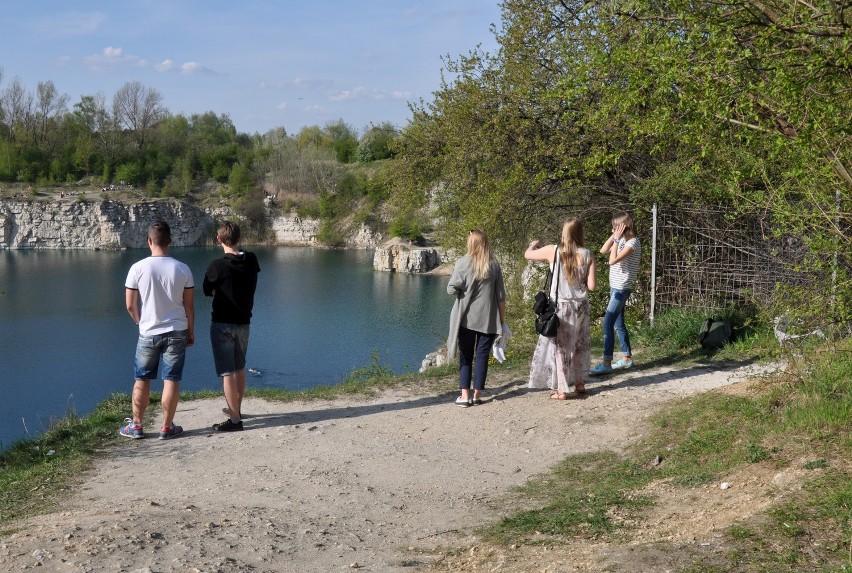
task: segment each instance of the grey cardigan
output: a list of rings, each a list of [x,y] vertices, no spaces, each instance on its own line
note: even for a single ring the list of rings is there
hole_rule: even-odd
[[[488,334],[501,334],[501,328],[498,302],[504,302],[506,297],[501,267],[497,262],[493,262],[488,277],[482,280],[476,279],[472,257],[465,255],[457,261],[447,287],[447,293],[456,297],[451,314],[447,350],[448,360],[452,360],[457,354],[458,342],[458,332],[461,327]]]

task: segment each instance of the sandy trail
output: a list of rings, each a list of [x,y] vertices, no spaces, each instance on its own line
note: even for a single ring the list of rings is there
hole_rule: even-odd
[[[483,405],[465,409],[455,407],[451,381],[442,395],[426,395],[415,389],[396,389],[372,398],[341,398],[330,401],[282,403],[247,398],[245,432],[215,433],[209,426],[224,419],[221,400],[181,402],[176,419],[187,430],[183,437],[165,441],[156,440],[158,424],[148,427],[148,439],[123,441],[102,459],[61,511],[13,524],[14,532],[0,538],[0,569],[84,572],[326,572],[358,570],[385,572],[417,571],[436,560],[435,548],[472,544],[472,528],[499,517],[491,502],[571,454],[605,449],[618,450],[644,433],[648,417],[665,401],[734,383],[755,373],[757,367],[630,370],[589,386],[587,398],[561,402],[548,399],[548,392],[526,390],[525,381],[510,376],[493,366]]]

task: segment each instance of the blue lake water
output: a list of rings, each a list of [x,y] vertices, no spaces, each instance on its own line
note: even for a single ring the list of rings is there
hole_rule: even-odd
[[[268,387],[298,390],[337,382],[356,369],[370,364],[374,352],[379,354],[381,363],[396,373],[417,371],[424,356],[445,341],[452,300],[446,293],[447,277],[374,272],[371,251],[329,250],[289,247],[253,247],[261,265],[247,363],[262,374],[248,377],[249,388]],[[75,250],[49,251],[15,250],[0,252],[0,450],[29,435],[34,436],[49,426],[51,420],[71,412],[84,416],[112,392],[130,393],[133,380],[133,357],[138,331],[124,308],[124,281],[130,265],[149,254],[142,250],[103,252]],[[210,298],[204,297],[200,287],[208,262],[223,253],[215,248],[174,248],[170,254],[189,265],[196,280],[196,345],[188,350],[181,390],[222,389],[215,373],[209,339]],[[160,380],[152,382],[152,390],[161,391]]]

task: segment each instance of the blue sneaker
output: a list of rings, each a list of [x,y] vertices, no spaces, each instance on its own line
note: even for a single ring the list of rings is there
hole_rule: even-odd
[[[633,361],[629,358],[622,358],[612,364],[612,369],[624,369],[632,367],[634,365]]]
[[[180,436],[183,432],[183,428],[180,426],[174,424],[170,427],[167,426],[162,428],[159,435],[159,439],[162,440],[174,438]]]
[[[590,370],[590,375],[594,376],[599,375],[609,374],[613,372],[613,368],[602,363],[600,363]]]
[[[120,428],[119,432],[121,436],[128,437],[134,439],[139,439],[144,438],[144,433],[142,424],[135,424],[131,418],[127,418],[123,421],[125,425]]]

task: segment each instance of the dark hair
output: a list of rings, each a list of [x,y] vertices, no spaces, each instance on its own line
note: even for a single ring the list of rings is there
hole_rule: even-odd
[[[237,224],[230,221],[223,221],[218,230],[217,236],[220,242],[226,246],[233,248],[238,245],[241,239],[241,232],[239,227]]]
[[[163,248],[169,246],[172,242],[170,227],[165,221],[157,220],[149,226],[148,236],[154,245]]]

